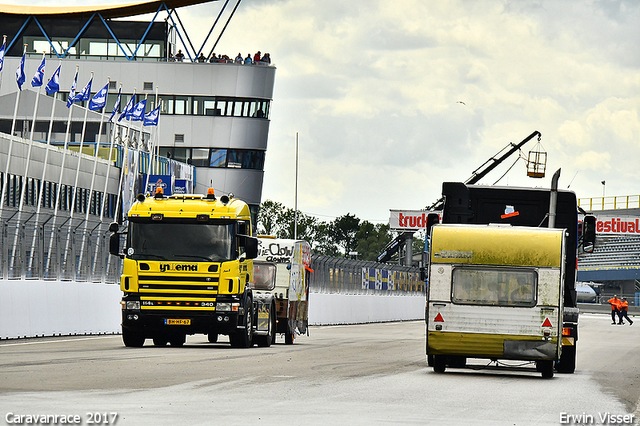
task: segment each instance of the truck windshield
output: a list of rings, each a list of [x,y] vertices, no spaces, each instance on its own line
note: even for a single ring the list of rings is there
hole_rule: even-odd
[[[536,305],[537,281],[537,273],[532,270],[481,268],[466,267],[462,268],[455,268],[453,272],[452,299],[454,303],[468,304],[531,307]]]
[[[232,256],[234,229],[233,223],[206,224],[155,222],[149,223],[131,222],[129,232],[129,245],[128,252],[130,258],[138,260],[196,260],[218,262],[233,260]]]

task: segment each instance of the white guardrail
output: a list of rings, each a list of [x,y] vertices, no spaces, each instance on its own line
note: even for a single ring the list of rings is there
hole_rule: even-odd
[[[21,280],[1,280],[0,288],[0,339],[27,338],[34,337],[68,335],[114,334],[120,333],[120,301],[122,293],[118,285],[112,284],[68,281]],[[352,324],[424,319],[425,299],[422,295],[353,294],[313,293],[309,297],[309,325]]]

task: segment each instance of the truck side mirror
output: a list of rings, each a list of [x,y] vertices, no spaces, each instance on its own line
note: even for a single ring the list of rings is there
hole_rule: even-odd
[[[116,232],[115,232],[110,236],[109,241],[109,251],[111,255],[122,257],[122,255],[120,252],[120,235]]]
[[[258,255],[258,239],[254,237],[246,236],[248,235],[239,235],[241,238],[241,242],[244,247],[244,253],[247,259],[255,259]]]
[[[440,222],[440,218],[438,213],[429,213],[427,217],[426,232],[427,239],[429,237],[432,226],[439,223]]]
[[[591,215],[586,215],[583,219],[582,225],[583,247],[584,252],[590,253],[594,251],[596,235],[596,220],[595,216]]]

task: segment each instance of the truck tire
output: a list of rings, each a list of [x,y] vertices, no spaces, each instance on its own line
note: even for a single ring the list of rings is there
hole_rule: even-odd
[[[549,379],[553,377],[554,373],[554,361],[550,360],[544,360],[542,361],[537,361],[536,366],[537,364],[537,369],[541,372],[542,378],[547,378]]]
[[[166,346],[168,342],[169,341],[165,338],[159,337],[154,337],[153,340],[153,344],[156,346]]]
[[[276,327],[276,320],[275,305],[271,305],[269,312],[269,325],[268,334],[266,335],[255,336],[256,344],[260,347],[270,347],[275,341],[276,331],[275,333]]]
[[[210,344],[211,343],[216,343],[218,340],[218,334],[216,333],[209,333],[207,337]]]
[[[183,346],[186,340],[186,335],[182,334],[178,335],[176,335],[171,337],[169,340],[170,345],[176,347]]]
[[[561,356],[559,361],[556,366],[556,371],[559,373],[573,374],[575,372],[576,362],[576,346],[563,346]]]
[[[230,342],[232,347],[243,348],[248,348],[253,346],[253,317],[254,315],[252,298],[247,296],[244,313],[244,327],[229,335]]]
[[[433,359],[433,368],[434,372],[439,373],[444,373],[446,368],[446,364],[447,360],[445,356],[441,355],[435,355]]]
[[[145,337],[141,334],[130,330],[123,327],[122,332],[122,336],[123,342],[126,347],[142,347],[145,341]]]

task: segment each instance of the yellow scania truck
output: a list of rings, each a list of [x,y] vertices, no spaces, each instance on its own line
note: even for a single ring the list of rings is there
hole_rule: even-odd
[[[148,338],[156,345],[183,346],[187,335],[206,334],[210,342],[216,342],[220,334],[227,335],[233,347],[270,346],[275,332],[274,295],[263,295],[255,299],[250,284],[253,280],[253,260],[257,255],[257,238],[252,236],[253,229],[249,207],[245,202],[230,196],[216,197],[211,188],[207,195],[173,195],[165,198],[160,190],[152,196],[139,195],[128,213],[128,227],[121,233],[117,222],[111,225],[110,253],[123,258],[123,273],[121,277],[122,303],[122,337],[126,347],[141,347]],[[121,234],[126,234],[126,243],[121,250]],[[268,319],[258,324],[258,313]]]

